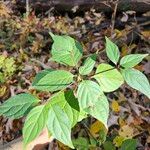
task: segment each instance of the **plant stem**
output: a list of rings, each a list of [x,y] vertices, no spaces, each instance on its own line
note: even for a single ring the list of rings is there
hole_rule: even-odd
[[[30,16],[29,15],[30,10],[29,9],[29,0],[26,0],[26,17]]]

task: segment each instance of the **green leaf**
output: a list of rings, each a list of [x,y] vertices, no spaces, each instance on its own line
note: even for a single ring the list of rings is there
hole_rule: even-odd
[[[121,74],[118,70],[114,68],[111,65],[103,63],[99,65],[98,66],[96,71],[96,75],[95,73],[94,77],[98,82],[100,85],[101,89],[105,92],[110,92],[114,91],[120,87],[124,82],[124,80]]]
[[[0,115],[3,115],[10,118],[17,119],[24,116],[29,110],[39,102],[39,99],[30,94],[22,93],[24,94],[19,94],[10,98],[3,103],[0,107]]]
[[[52,59],[59,63],[66,65],[72,66],[76,66],[78,62],[82,56],[82,47],[79,42],[75,41],[74,39],[69,36],[63,35],[65,36],[61,36],[55,35],[51,33],[50,34],[54,42],[52,46],[51,55],[52,53]]]
[[[126,68],[131,68],[135,66],[141,62],[145,57],[149,55],[150,54],[129,54],[131,55],[127,55],[122,58],[120,62],[120,65]]]
[[[74,148],[71,140],[71,122],[69,118],[65,112],[63,111],[61,107],[57,105],[52,105],[54,106],[50,107],[49,112],[48,121],[47,125],[48,129],[54,138],[55,138],[66,145],[72,148]]]
[[[87,118],[87,114],[84,110],[80,110],[78,120],[78,122],[82,121],[83,119]]]
[[[38,106],[32,109],[28,115],[25,121],[25,123],[23,129],[23,141],[25,146],[35,139],[38,136],[45,126],[47,121],[48,112],[45,106],[46,105],[40,105],[42,106]]]
[[[101,64],[97,67],[96,74],[95,73],[94,77],[98,82],[100,85],[101,89],[105,92],[110,92],[115,90],[119,88],[124,82],[123,78],[119,71],[111,66],[112,65],[107,64],[103,64],[105,63]]]
[[[107,57],[115,64],[117,64],[120,56],[120,53],[117,45],[110,40],[106,37],[105,36],[106,42],[106,49]]]
[[[87,139],[82,137],[80,137],[78,138],[73,140],[73,143],[76,149],[81,150],[87,150],[89,147],[89,143]]]
[[[112,142],[111,141],[107,141],[103,144],[104,150],[116,150],[116,149]]]
[[[96,58],[96,55],[94,54],[92,55],[86,59],[83,65],[83,67],[82,65],[79,69],[79,73],[82,75],[86,75],[90,73],[94,67]]]
[[[35,89],[45,91],[51,91],[51,92],[60,90],[66,88],[72,81],[73,83],[73,74],[70,73],[70,72],[63,70],[45,70],[47,71],[43,71],[37,74],[34,80],[32,85]]]
[[[51,98],[49,103],[48,104],[48,108],[49,106],[51,107],[55,106],[53,105],[60,106],[62,110],[66,113],[71,123],[72,128],[78,121],[78,118],[80,113],[78,102],[74,95],[73,91],[71,90],[64,92],[60,92],[55,95]]]
[[[150,98],[150,85],[148,80],[145,75],[141,72],[135,69],[124,69],[126,70],[122,70],[122,74],[124,78],[128,85],[144,94],[149,98]]]
[[[135,139],[128,139],[124,141],[123,142],[123,143],[120,150],[136,150],[137,144],[137,140]]]
[[[104,129],[100,129],[99,134],[99,141],[100,143],[104,143],[106,140],[107,133],[106,132]],[[107,105],[108,109],[107,107],[108,110],[108,114],[109,112],[109,107]],[[105,97],[104,99],[106,99]],[[105,111],[106,111],[106,110],[105,109]]]
[[[88,80],[83,80],[79,85],[78,87],[77,94],[78,99],[80,108],[82,109],[94,106],[98,100],[98,97],[101,97],[99,96],[104,94],[103,93],[101,90],[100,86],[96,83],[92,81]]]
[[[99,96],[98,100],[95,104],[95,105],[92,106],[85,109],[83,110],[92,116],[97,119],[101,122],[103,123],[106,128],[107,129],[108,129],[107,124],[107,122],[109,114],[109,104],[107,99],[105,95],[104,94],[100,96]],[[94,101],[94,98],[93,99]]]

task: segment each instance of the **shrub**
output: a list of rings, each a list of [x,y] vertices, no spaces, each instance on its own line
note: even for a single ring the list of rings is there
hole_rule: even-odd
[[[61,142],[72,148],[74,148],[71,138],[71,128],[75,126],[78,122],[90,115],[100,121],[105,127],[107,130],[107,122],[109,114],[109,104],[107,98],[104,93],[111,92],[116,90],[125,82],[130,86],[135,89],[141,92],[150,98],[150,86],[148,81],[145,75],[141,72],[133,68],[135,66],[143,60],[149,54],[131,54],[120,58],[120,53],[118,48],[116,44],[115,44],[106,37],[106,51],[107,55],[110,60],[114,65],[112,67],[110,64],[104,63],[98,64],[96,71],[94,69],[98,53],[92,54],[87,58],[83,57],[83,51],[82,47],[80,43],[69,36],[60,36],[49,33],[54,41],[51,52],[52,56],[51,60],[55,61],[66,66],[70,66],[71,71],[61,70],[54,70],[50,69],[42,71],[36,75],[32,85],[34,88],[40,91],[44,91],[53,92],[52,96],[45,104],[39,105],[40,100],[32,95],[28,93],[19,94],[9,99],[0,106],[0,114],[14,119],[22,117],[27,115],[27,117],[23,129],[24,146],[25,146],[37,137],[45,126],[51,135]],[[82,57],[85,58],[80,67],[79,62]]]

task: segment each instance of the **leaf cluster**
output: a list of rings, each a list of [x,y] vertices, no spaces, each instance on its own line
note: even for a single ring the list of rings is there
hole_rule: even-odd
[[[15,61],[13,57],[9,58],[4,56],[5,55],[0,55],[0,82],[4,82],[5,80],[13,75],[16,70],[16,66]]]
[[[46,104],[38,105],[40,100],[30,94],[20,94],[13,97],[0,106],[0,113],[6,117],[17,118],[27,115],[23,130],[24,144],[26,148],[27,143],[28,144],[38,136],[42,130],[46,127],[51,135],[55,138],[69,147],[74,148],[74,145],[71,139],[71,129],[80,121],[85,118],[89,115],[92,116],[101,122],[107,130],[107,122],[109,114],[109,104],[105,93],[115,91],[125,82],[130,86],[146,95],[150,99],[150,86],[148,80],[145,75],[141,72],[133,68],[135,66],[143,60],[149,54],[133,54],[125,56],[122,58],[120,58],[120,54],[118,46],[106,37],[106,51],[107,55],[110,60],[114,65],[103,63],[97,65],[96,70],[91,77],[91,73],[94,69],[96,62],[96,58],[99,54],[93,54],[85,59],[81,59],[83,56],[83,49],[81,44],[70,36],[61,36],[50,33],[51,36],[54,42],[52,46],[51,52],[52,56],[51,60],[55,61],[63,65],[71,67],[70,72],[65,70],[53,70],[51,69],[42,71],[36,75],[32,85],[35,89],[42,91],[47,91],[53,93],[52,97],[48,100]],[[76,70],[77,74],[73,74],[72,70]],[[80,59],[82,62],[80,67],[79,65]]]

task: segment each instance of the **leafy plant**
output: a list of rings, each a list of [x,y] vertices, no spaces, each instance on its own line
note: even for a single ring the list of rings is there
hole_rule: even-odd
[[[4,82],[5,80],[13,75],[16,70],[16,68],[15,61],[13,57],[9,58],[2,55],[0,55],[0,82]]]
[[[106,51],[108,58],[115,64],[112,66],[109,64],[103,63],[98,65],[95,73],[94,67],[96,63],[96,58],[98,55],[97,53],[92,55],[85,59],[83,63],[80,63],[80,61],[83,56],[83,50],[81,44],[72,38],[68,36],[61,36],[50,33],[51,36],[54,42],[52,46],[51,52],[52,56],[51,60],[53,60],[63,65],[71,67],[70,71],[62,70],[53,70],[51,69],[42,71],[36,75],[32,85],[35,89],[42,91],[46,91],[53,92],[53,96],[48,100],[46,104],[39,105],[40,100],[30,94],[20,94],[11,98],[0,106],[0,114],[6,116],[6,117],[17,118],[27,115],[27,116],[23,130],[24,144],[25,147],[33,140],[39,135],[43,128],[47,127],[47,129],[52,136],[61,142],[72,148],[77,145],[78,141],[72,142],[71,137],[71,128],[75,126],[78,122],[90,115],[99,120],[108,130],[107,123],[109,112],[109,104],[104,92],[111,92],[116,90],[126,81],[127,84],[133,88],[136,89],[144,94],[150,99],[150,86],[148,80],[144,74],[136,69],[132,68],[143,60],[149,54],[133,54],[125,56],[120,60],[120,54],[118,46],[106,37]],[[103,146],[107,148],[107,143]],[[105,138],[100,140],[104,142]]]

